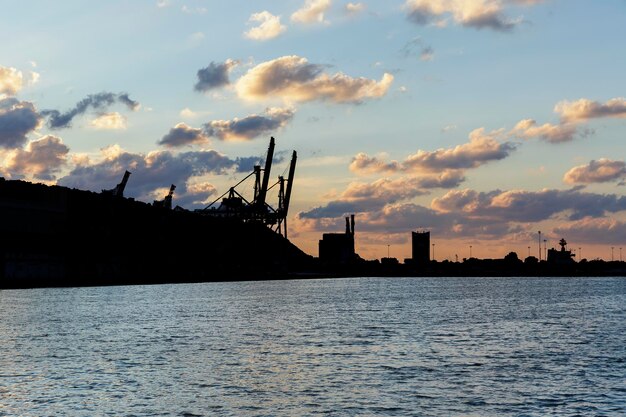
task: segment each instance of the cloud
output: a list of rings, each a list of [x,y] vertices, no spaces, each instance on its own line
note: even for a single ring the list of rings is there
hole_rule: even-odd
[[[27,175],[39,180],[49,181],[55,179],[54,174],[58,172],[67,162],[67,156],[69,149],[60,138],[51,135],[47,135],[37,140],[32,141],[27,145],[25,149],[17,149],[10,154],[6,165],[9,172],[14,175],[20,176]]]
[[[614,98],[603,104],[598,102],[587,99],[580,99],[572,102],[564,100],[556,104],[554,108],[555,113],[559,114],[561,119],[559,124],[554,124],[546,123],[542,125],[538,125],[536,121],[532,119],[526,119],[522,120],[511,130],[510,134],[524,139],[539,138],[551,143],[561,143],[570,141],[576,138],[576,136],[585,137],[593,133],[592,129],[580,128],[580,123],[593,119],[610,117],[621,118],[626,117],[626,99],[622,98]]]
[[[194,183],[196,178],[207,174],[222,175],[238,169],[238,162],[214,150],[185,152],[174,154],[168,151],[154,151],[147,154],[127,152],[117,146],[101,149],[101,160],[97,162],[84,161],[73,168],[71,172],[57,181],[61,185],[99,192],[103,189],[110,189],[118,183],[125,170],[133,172],[124,194],[146,201],[150,201],[155,198],[154,192],[172,184],[177,185],[177,196],[187,195],[187,183]]]
[[[580,131],[576,125],[569,123],[553,125],[555,124],[546,123],[542,125],[538,125],[536,121],[532,119],[524,119],[517,123],[517,124],[511,132],[514,135],[525,139],[538,138],[551,143],[559,143],[571,141],[579,134],[585,136],[589,134],[590,130],[584,130]]]
[[[504,16],[503,6],[500,0],[406,0],[404,7],[407,11],[409,19],[415,23],[422,25],[428,24],[433,22],[441,26],[447,18],[451,18],[457,23],[465,27],[477,29],[481,29],[485,28],[500,31],[510,31],[521,21],[517,20],[512,20]]]
[[[0,66],[0,98],[4,95],[12,96],[18,93],[22,89],[23,85],[23,76],[22,72],[12,67],[8,67]]]
[[[306,0],[305,4],[298,10],[291,15],[291,21],[295,23],[311,24],[312,23],[325,23],[324,17],[325,13],[331,6],[331,0]]]
[[[209,142],[209,138],[204,133],[202,129],[193,128],[183,123],[178,123],[175,127],[171,128],[169,132],[158,142],[158,144],[170,147],[178,147],[188,145],[195,143],[205,143]]]
[[[381,173],[396,173],[403,170],[402,164],[397,161],[386,162],[376,157],[371,157],[365,153],[359,152],[352,160],[349,167],[350,170],[356,173],[362,174]]]
[[[279,108],[268,108],[264,115],[260,115],[254,114],[241,119],[235,118],[231,120],[215,120],[208,123],[203,126],[204,132],[208,137],[215,137],[221,140],[250,140],[254,138],[276,130],[285,126],[290,122],[295,113],[293,109]]]
[[[409,202],[393,201],[387,204],[382,203],[382,199],[348,200],[334,200],[323,206],[299,213],[297,217],[298,227],[309,231],[336,230],[336,219],[352,213],[357,213],[358,230],[367,233],[407,233],[411,230],[420,229],[427,229],[440,238],[457,238],[461,237],[498,239],[508,236],[528,233],[529,223],[566,217],[575,224],[583,221],[594,224],[605,225],[604,230],[614,223],[605,216],[609,213],[626,211],[626,197],[611,194],[607,195],[581,192],[575,188],[571,190],[545,190],[534,192],[516,190],[480,192],[473,190],[452,190],[443,197],[432,201],[430,208]],[[584,240],[583,233],[580,240]],[[622,224],[621,231],[625,230]],[[569,236],[568,232],[562,235]]]
[[[572,102],[564,100],[560,102],[555,106],[554,111],[558,114],[560,114],[563,121],[570,122],[585,121],[589,119],[611,117],[622,118],[626,117],[626,98],[615,98],[608,100],[605,104],[583,98]]]
[[[98,117],[91,121],[91,126],[96,129],[109,130],[121,130],[126,129],[127,125],[127,121],[126,117],[117,112],[113,112],[109,113],[105,113],[98,116]]]
[[[559,236],[565,236],[569,242],[581,242],[601,244],[621,244],[626,241],[626,223],[615,219],[607,218],[593,218],[589,217],[583,219],[556,227],[553,232]]]
[[[395,179],[383,178],[370,183],[356,182],[350,183],[342,194],[335,200],[331,201],[326,204],[301,213],[300,218],[331,218],[340,217],[353,212],[363,213],[381,210],[387,205],[414,198],[418,196],[429,194],[431,189],[457,187],[464,179],[463,174],[459,172],[448,172],[438,175],[432,175],[405,177]]]
[[[516,148],[514,144],[509,142],[502,143],[495,139],[501,135],[502,131],[485,132],[484,128],[479,128],[469,133],[469,142],[455,147],[433,151],[418,150],[415,154],[409,156],[402,162],[395,161],[387,162],[382,161],[375,157],[370,157],[363,153],[357,154],[350,165],[351,170],[356,173],[395,172],[420,172],[424,173],[441,172],[448,170],[459,170],[475,168],[489,162],[503,159],[509,156]]]
[[[577,166],[569,170],[564,176],[563,181],[570,184],[581,184],[600,183],[621,180],[623,181],[626,176],[626,163],[623,161],[617,161],[601,158],[602,159],[589,161],[589,164]]]
[[[212,62],[205,68],[198,69],[197,76],[198,80],[194,86],[194,91],[203,92],[225,86],[230,84],[229,75],[232,69],[238,65],[239,61],[228,59],[225,62],[221,63]]]
[[[260,64],[251,69],[236,82],[236,90],[240,98],[251,100],[265,100],[278,97],[288,101],[303,102],[317,100],[339,103],[359,103],[367,99],[379,98],[385,95],[393,81],[393,75],[385,73],[381,81],[377,81],[364,78],[353,78],[341,73],[337,73],[331,76],[323,72],[324,66],[309,63],[306,58],[295,56],[284,56]]]
[[[275,16],[267,11],[262,11],[264,12],[255,13],[249,18],[249,22],[254,22],[259,23],[259,25],[250,29],[250,30],[244,33],[245,38],[261,41],[263,41],[275,38],[286,31],[286,27],[280,23],[280,16]]]
[[[534,222],[546,220],[557,214],[564,213],[572,220],[577,220],[587,216],[594,217],[602,217],[607,213],[613,213],[626,210],[626,197],[613,194],[584,193],[575,188],[568,190],[553,190],[548,189],[534,192],[521,190],[479,192],[472,190],[451,190],[442,197],[434,199],[431,204],[432,208],[441,212],[463,213],[465,216],[486,218],[494,221],[521,222]]]
[[[14,98],[5,98],[0,100],[0,148],[17,148],[23,146],[27,141],[27,135],[41,126],[42,119],[31,102],[21,101]]]
[[[545,2],[548,0],[506,0],[508,3],[526,6],[529,6]]]
[[[400,52],[406,58],[417,56],[420,60],[425,61],[430,61],[434,60],[434,49],[430,46],[426,44],[420,37],[415,37],[410,41],[406,43]]]
[[[96,110],[103,111],[116,102],[126,105],[131,110],[135,111],[140,108],[140,104],[132,99],[125,93],[117,94],[106,92],[89,95],[85,98],[76,104],[74,108],[64,113],[62,113],[57,110],[47,110],[41,111],[41,115],[48,118],[48,126],[52,129],[57,129],[70,127],[73,118],[83,114],[91,108]]]
[[[182,5],[181,10],[182,12],[188,14],[205,14],[208,10],[207,8],[203,7],[191,8],[186,5]]]
[[[354,15],[358,14],[362,12],[366,9],[366,5],[365,4],[361,2],[356,3],[348,2],[344,7],[344,11],[349,15]]]

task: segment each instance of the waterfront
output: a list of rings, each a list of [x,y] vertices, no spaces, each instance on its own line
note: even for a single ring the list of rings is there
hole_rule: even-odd
[[[0,415],[230,415],[551,415],[626,415],[626,278],[365,278],[80,288],[65,288],[0,291]]]

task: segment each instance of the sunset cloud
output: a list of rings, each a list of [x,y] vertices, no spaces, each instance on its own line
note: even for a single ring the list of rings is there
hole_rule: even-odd
[[[528,233],[528,224],[552,219],[560,221],[564,226],[558,233],[564,232],[568,224],[592,224],[606,230],[616,223],[606,218],[609,214],[626,211],[626,197],[613,194],[608,195],[582,192],[576,189],[568,190],[544,190],[535,192],[518,190],[481,192],[473,190],[454,190],[439,198],[434,199],[429,207],[401,200],[408,200],[408,194],[397,194],[402,197],[385,204],[382,200],[389,195],[372,193],[369,187],[363,187],[363,200],[356,199],[334,200],[325,205],[299,213],[297,219],[307,231],[321,231],[333,227],[336,219],[352,213],[357,213],[359,230],[364,233],[405,233],[417,229],[427,229],[440,238],[457,238],[461,237],[499,239],[512,235]],[[354,187],[358,191],[361,196],[361,187]],[[564,217],[568,218],[567,223],[562,222]],[[571,233],[562,233],[570,238]],[[579,240],[584,240],[584,233]],[[619,230],[625,231],[622,225]],[[388,189],[395,190],[396,186]]]
[[[578,134],[586,135],[588,131],[579,131],[578,126],[571,123],[559,124],[553,125],[555,124],[546,123],[542,125],[538,125],[536,121],[532,119],[525,119],[517,123],[511,133],[519,137],[526,139],[538,138],[551,143],[560,143],[573,140],[576,136]]]
[[[385,95],[392,83],[394,77],[386,72],[380,82],[364,78],[353,78],[341,73],[330,75],[323,72],[325,66],[309,63],[306,58],[295,56],[284,56],[258,65],[251,69],[237,81],[236,88],[239,97],[249,100],[266,100],[278,97],[286,101],[303,102],[316,100],[340,103],[359,103],[367,99],[379,98]]]
[[[245,38],[254,40],[263,41],[275,38],[286,31],[286,27],[280,23],[280,16],[275,16],[267,11],[262,11],[264,12],[255,13],[250,16],[249,22],[260,24],[244,33]]]
[[[397,179],[383,178],[370,183],[358,182],[351,182],[337,199],[331,201],[322,206],[317,207],[301,214],[301,218],[326,218],[341,217],[352,212],[368,212],[380,210],[387,205],[411,199],[418,196],[429,194],[431,189],[442,188],[450,188],[458,186],[464,179],[462,172],[447,172],[439,175],[429,175],[395,178]]]
[[[415,154],[410,155],[402,162],[394,161],[388,162],[382,161],[375,157],[370,157],[363,153],[357,154],[350,165],[352,171],[358,173],[367,173],[384,172],[388,173],[399,172],[416,172],[427,173],[476,168],[486,163],[503,159],[507,157],[516,149],[514,144],[509,142],[500,142],[496,138],[501,135],[502,131],[485,132],[484,128],[479,128],[469,133],[469,142],[452,148],[443,148],[433,151],[418,150]]]
[[[626,241],[626,223],[617,219],[607,218],[597,218],[587,217],[574,222],[560,225],[554,229],[554,233],[560,236],[566,236],[569,241],[602,244],[612,243],[615,244],[621,244]]]
[[[20,177],[25,176],[37,180],[49,181],[55,179],[55,174],[66,164],[69,148],[64,144],[60,138],[51,135],[47,135],[37,140],[29,142],[25,149],[17,149],[10,154],[7,164],[7,170],[11,173],[13,177]]]
[[[127,121],[126,117],[122,115],[118,112],[112,112],[110,113],[105,113],[98,116],[98,117],[91,121],[91,126],[96,129],[107,130],[121,130],[126,129],[127,125]]]
[[[125,193],[144,201],[150,201],[155,198],[154,192],[173,183],[177,186],[176,193],[178,197],[188,194],[187,183],[194,183],[193,179],[207,174],[220,175],[236,171],[239,164],[238,159],[232,159],[214,150],[185,152],[175,154],[168,151],[154,151],[146,154],[128,152],[116,146],[101,149],[101,160],[94,162],[86,161],[74,167],[69,174],[58,180],[60,185],[99,192],[103,189],[109,189],[118,183],[124,171],[129,170],[132,174]],[[195,192],[194,201],[204,200],[215,191],[210,187],[205,187],[203,196],[199,194],[200,190],[197,181],[191,192]]]
[[[27,141],[27,135],[39,128],[43,120],[32,103],[25,101],[20,101],[14,98],[5,98],[0,100],[0,148],[15,148],[22,147]]]
[[[205,134],[203,129],[193,128],[184,123],[178,123],[175,127],[171,128],[169,132],[157,143],[169,147],[178,147],[193,144],[205,143],[209,142],[209,138]]]
[[[347,14],[351,15],[355,15],[365,11],[366,7],[365,3],[359,2],[355,3],[349,2],[344,6],[344,10]]]
[[[48,118],[48,126],[52,129],[58,129],[70,127],[72,121],[75,117],[83,114],[90,109],[102,111],[117,102],[123,104],[131,110],[136,111],[140,108],[140,104],[129,97],[127,93],[116,94],[107,92],[89,95],[76,104],[74,108],[64,113],[62,113],[57,110],[45,110],[41,111],[41,115]]]
[[[582,123],[593,119],[610,117],[619,118],[626,117],[626,99],[622,98],[614,98],[603,104],[598,102],[587,99],[580,99],[572,102],[568,101],[562,101],[556,104],[554,108],[554,112],[560,115],[560,122],[557,124],[546,123],[540,126],[534,119],[526,119],[522,120],[511,130],[510,134],[521,138],[528,139],[538,138],[550,143],[562,143],[571,141],[578,137],[585,137],[593,133],[592,129],[581,127]]]
[[[250,140],[265,134],[270,133],[287,125],[292,119],[295,113],[294,109],[282,108],[267,108],[264,115],[259,115],[255,114],[247,116],[241,119],[237,118],[230,120],[216,120],[209,122],[203,126],[204,133],[208,136],[217,138],[221,140]]]
[[[532,191],[518,190],[482,192],[471,190],[451,190],[443,196],[432,201],[432,208],[441,212],[450,212],[463,213],[467,216],[487,218],[497,221],[535,222],[545,220],[559,213],[566,213],[571,220],[576,220],[587,216],[596,217],[601,217],[608,213],[613,213],[626,210],[626,197],[613,194],[599,194],[582,192],[575,188],[568,190],[559,190],[549,189],[538,191]]]
[[[22,89],[24,80],[22,72],[12,67],[8,67],[0,66],[0,98],[4,95],[12,96],[18,93]]]
[[[326,12],[331,7],[331,0],[306,0],[305,4],[298,10],[291,15],[291,21],[295,23],[311,24],[312,23],[324,23],[325,21],[324,17]]]
[[[194,86],[194,90],[200,92],[205,92],[209,90],[219,88],[230,84],[229,75],[233,68],[237,66],[239,62],[228,58],[226,61],[222,63],[212,62],[206,67],[197,71],[197,81]]]
[[[597,160],[592,160],[587,164],[574,167],[567,172],[564,176],[563,181],[570,184],[585,184],[609,182],[619,180],[623,181],[626,177],[626,163],[623,161],[617,161],[604,158]]]
[[[556,113],[561,115],[562,120],[570,122],[586,121],[590,119],[611,117],[622,118],[626,117],[626,98],[614,98],[602,103],[583,98],[572,102],[568,101],[562,101],[557,104],[554,109]]]
[[[504,8],[501,0],[406,0],[404,7],[407,11],[409,19],[415,23],[422,25],[433,23],[441,25],[446,19],[450,18],[455,22],[463,26],[477,29],[481,29],[485,28],[500,31],[508,31],[514,28],[521,21],[508,18],[504,15]]]

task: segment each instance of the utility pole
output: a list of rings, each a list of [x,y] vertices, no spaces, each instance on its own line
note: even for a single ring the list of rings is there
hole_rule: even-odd
[[[547,260],[547,241],[548,240],[544,239],[544,260],[548,261]]]
[[[469,256],[471,260],[472,257],[472,245],[470,245],[469,248]]]
[[[611,260],[613,263],[614,259],[614,248],[612,245],[611,250]]]
[[[579,261],[582,260],[582,250],[580,246],[578,249]]]
[[[388,243],[387,248],[388,249],[387,253],[388,251],[387,256],[388,254],[387,258],[391,257],[390,256],[390,246]]]
[[[622,262],[622,247],[619,248],[620,254],[620,262]]]
[[[435,261],[435,243],[432,243],[432,260]]]

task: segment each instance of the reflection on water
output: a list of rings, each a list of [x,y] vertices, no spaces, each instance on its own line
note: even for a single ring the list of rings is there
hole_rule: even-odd
[[[381,415],[626,415],[626,278],[369,278],[349,279],[0,291],[0,415],[131,415],[138,416],[167,415]]]

